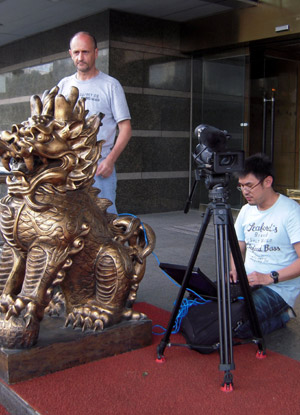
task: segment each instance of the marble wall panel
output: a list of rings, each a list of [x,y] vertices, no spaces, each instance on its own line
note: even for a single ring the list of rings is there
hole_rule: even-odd
[[[130,43],[148,45],[154,47],[162,47],[176,50],[180,50],[180,36],[181,24],[174,22],[166,21],[162,19],[157,19],[144,16],[126,13],[123,13],[111,10],[110,15],[110,32],[111,40],[126,42]]]
[[[145,53],[144,58],[144,86],[150,88],[154,88],[170,90],[190,92],[191,74],[190,64],[191,66],[191,60],[187,58],[174,57],[148,53]]]
[[[94,34],[98,42],[109,40],[109,24],[110,12],[106,11],[59,27],[54,29],[39,33],[38,35],[31,36],[4,46],[0,47],[1,60],[0,65],[0,69],[12,65],[36,59],[58,53],[67,51],[69,48],[69,40],[77,31],[88,31]]]
[[[30,109],[29,100],[28,102],[5,106],[1,106],[0,109],[0,131],[4,130],[8,130],[11,131],[11,128],[13,124],[21,123],[22,122],[27,119],[30,115]]]
[[[118,159],[117,168],[117,172],[155,172],[188,171],[189,167],[189,162],[190,156],[188,142],[188,138],[170,137],[132,137],[128,145],[125,150]]]
[[[143,144],[143,140],[140,139],[140,137],[132,137],[127,146],[123,152],[120,156],[116,164],[116,169],[117,173],[124,173],[139,172],[143,171],[143,157],[144,151]]]
[[[190,59],[171,56],[166,56],[161,54],[147,53],[140,51],[118,48],[111,48],[110,53],[109,70],[111,75],[117,78],[123,85],[136,87],[162,89],[167,90],[183,91],[188,92],[190,89]]]
[[[165,137],[159,138],[155,137],[150,140],[144,140],[143,147],[143,171],[188,171],[190,155],[189,153],[188,140],[187,138],[170,137],[170,138]]]
[[[144,53],[139,51],[124,49],[115,48],[111,48],[110,51],[109,65],[109,69],[110,75],[118,79],[120,83],[124,86],[124,85],[134,87],[144,87]]]
[[[123,213],[125,212],[135,214],[184,210],[185,204],[188,197],[188,179],[182,178],[177,178],[173,179],[160,179],[134,180],[118,181],[117,201],[116,201],[118,212]]]
[[[39,93],[56,85],[53,76],[54,72],[53,70],[54,62],[49,62],[51,63],[39,65],[22,69],[15,70],[7,74],[3,74],[2,77],[5,77],[5,90],[0,94],[0,98],[8,98],[24,96],[29,96],[35,93]]]
[[[161,108],[160,110],[161,102],[161,97],[148,95],[134,94],[127,93],[126,96],[131,115],[132,128],[138,130],[161,130]]]
[[[190,100],[187,98],[166,97],[162,100],[161,107],[161,124],[163,130],[180,131],[189,131],[190,125]]]
[[[155,130],[178,131],[189,131],[189,124],[190,104],[188,98],[181,98],[164,96],[148,95],[126,94],[127,99],[131,114],[133,128],[139,130]]]

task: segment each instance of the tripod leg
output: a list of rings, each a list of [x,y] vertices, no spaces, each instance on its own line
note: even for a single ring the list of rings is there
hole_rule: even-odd
[[[221,390],[225,392],[231,392],[233,389],[233,375],[228,371],[227,371],[224,376],[224,381],[221,387]]]
[[[179,310],[193,270],[202,242],[204,238],[207,227],[209,223],[211,214],[211,210],[209,205],[206,210],[202,225],[198,234],[196,242],[193,249],[181,287],[176,300],[166,331],[163,338],[159,344],[157,348],[157,357],[159,362],[163,358],[163,354],[166,347],[169,342],[170,335],[176,319]]]
[[[217,276],[218,294],[218,303],[219,325],[220,349],[220,362],[219,369],[225,371],[224,382],[222,386],[222,390],[227,391],[231,391],[233,388],[233,377],[230,371],[231,370],[235,369],[233,357],[232,328],[230,292],[229,277],[229,254],[228,223],[227,210],[222,206],[215,205],[214,214],[215,233],[216,255]]]
[[[197,184],[197,180],[195,180],[190,194],[187,201],[185,206],[184,213],[188,213],[191,205],[192,203],[193,194],[194,194]]]
[[[265,355],[265,345],[255,307],[249,285],[244,265],[244,262],[240,250],[237,238],[234,227],[233,219],[230,211],[229,218],[229,233],[230,245],[233,259],[239,278],[243,295],[245,300],[246,308],[250,322],[252,330],[259,348],[259,352]]]

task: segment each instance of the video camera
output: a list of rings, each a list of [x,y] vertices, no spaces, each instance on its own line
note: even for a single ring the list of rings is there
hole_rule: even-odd
[[[210,173],[215,173],[219,174],[235,172],[243,170],[244,162],[244,152],[240,151],[234,152],[226,151],[226,143],[231,137],[226,130],[223,131],[211,126],[203,124],[201,124],[195,128],[195,134],[198,139],[199,143],[196,147],[193,157],[196,164],[199,168],[209,172]]]

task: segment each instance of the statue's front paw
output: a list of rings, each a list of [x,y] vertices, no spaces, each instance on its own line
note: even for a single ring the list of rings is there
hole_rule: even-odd
[[[61,315],[65,308],[65,300],[63,295],[61,292],[57,292],[53,297],[46,308],[45,309],[45,314],[46,312],[49,316],[53,317]]]
[[[126,310],[125,308],[122,315],[124,319],[129,320],[136,320],[134,321],[141,320],[147,318],[147,316],[143,313],[136,311],[131,308],[127,308]]]
[[[95,331],[100,330],[100,331],[116,322],[112,313],[102,308],[96,306],[89,305],[81,307],[75,307],[72,312],[68,314],[65,324],[65,326],[72,325],[73,328],[80,327],[84,331],[90,329]]]
[[[39,331],[39,323],[41,319],[37,304],[27,299],[18,298],[15,300],[10,299],[4,307],[5,308],[4,312],[0,316],[0,346],[7,348],[28,348],[32,346],[37,342]]]
[[[20,318],[24,319],[26,327],[30,325],[34,320],[41,321],[44,313],[44,308],[35,301],[29,298],[19,296],[15,300],[11,301],[8,307],[5,315],[5,319],[8,320],[12,317],[16,318]]]
[[[22,315],[18,316],[19,317],[11,316],[8,321],[3,313],[0,317],[0,345],[5,348],[11,349],[20,348],[29,348],[33,346],[37,342],[39,333],[39,327],[40,325],[38,319],[31,319],[29,322],[24,319]]]

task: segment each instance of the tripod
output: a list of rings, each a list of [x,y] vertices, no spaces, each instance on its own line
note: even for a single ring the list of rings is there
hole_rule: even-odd
[[[186,290],[200,249],[211,217],[213,217],[215,240],[216,262],[218,299],[219,333],[219,342],[218,346],[220,355],[220,361],[219,370],[224,371],[224,381],[221,389],[225,391],[229,391],[233,389],[233,376],[231,372],[235,367],[233,356],[233,349],[231,315],[231,306],[229,273],[230,269],[229,265],[230,249],[239,278],[248,316],[252,329],[253,337],[250,341],[256,343],[259,349],[256,357],[263,357],[265,354],[265,346],[245,270],[243,261],[234,227],[230,206],[227,202],[228,196],[228,192],[221,182],[213,186],[215,179],[219,180],[219,177],[209,177],[211,187],[209,191],[209,196],[210,202],[207,207],[201,227],[188,264],[176,302],[174,307],[164,336],[157,348],[157,362],[164,361],[164,351],[167,345],[173,345],[169,343],[170,335],[183,299]],[[197,181],[195,181],[188,203],[190,203]],[[193,346],[194,349],[199,348],[200,350],[201,346]],[[189,210],[186,206],[185,213]],[[202,347],[207,349],[207,345]]]

